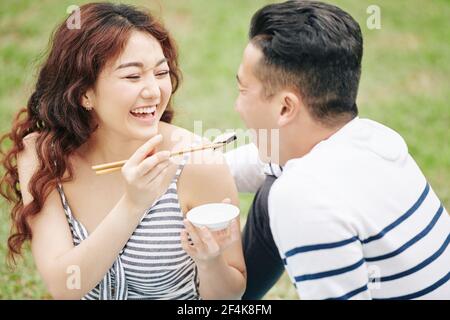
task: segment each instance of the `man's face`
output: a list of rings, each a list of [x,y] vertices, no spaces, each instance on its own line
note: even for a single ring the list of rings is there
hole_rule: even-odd
[[[259,62],[263,55],[260,49],[249,43],[244,52],[242,61],[238,71],[237,77],[239,92],[235,105],[235,110],[239,113],[247,128],[252,129],[259,133],[266,129],[266,136],[269,138],[267,142],[264,135],[259,135],[255,142],[258,147],[262,159],[267,161],[267,152],[263,149],[271,150],[271,143],[270,139],[271,133],[271,129],[278,129],[277,122],[279,115],[279,102],[277,98],[266,99],[264,95],[264,89],[263,84],[255,75],[254,70],[259,67]]]

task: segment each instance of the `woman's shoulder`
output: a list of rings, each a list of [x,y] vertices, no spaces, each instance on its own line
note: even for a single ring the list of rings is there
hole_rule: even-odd
[[[28,162],[33,160],[37,160],[37,156],[36,147],[37,140],[40,134],[37,132],[33,132],[26,135],[26,136],[22,138],[23,149],[19,152],[17,156],[18,158],[18,166],[19,164],[19,159],[26,159],[27,161]]]
[[[184,191],[187,207],[190,208],[206,203],[215,202],[219,202],[226,198],[230,198],[233,203],[237,203],[237,190],[232,175],[221,151],[207,150],[203,150],[190,153],[188,161],[184,168],[179,182],[180,190]]]
[[[36,140],[40,134],[36,132],[34,132],[27,135],[22,139],[23,147],[24,147],[17,155],[17,166],[19,182],[24,204],[31,202],[32,198],[28,191],[28,186],[29,182],[39,166],[39,161],[38,156],[36,150]]]
[[[194,147],[211,143],[209,139],[200,136],[184,128],[171,124],[164,123],[160,129],[166,141],[166,147],[171,151],[179,151]],[[206,149],[193,152],[189,154],[189,159],[187,165],[193,170],[212,170],[217,169],[217,166],[223,166],[225,162],[222,152],[219,150]]]
[[[40,133],[38,132],[32,132],[28,134],[22,139],[22,141],[23,143],[28,145],[37,143],[36,142],[36,139],[39,137]]]
[[[235,203],[237,200],[237,193],[234,182],[222,152],[219,150],[206,149],[193,152],[188,155],[188,161],[184,167],[179,183],[180,190],[188,208],[204,203],[220,201],[226,197],[231,198]],[[169,135],[171,140],[176,142],[172,151],[184,149],[202,144],[207,144],[211,142],[207,139],[201,137],[183,128],[170,124],[165,124],[164,126],[165,140]]]
[[[166,146],[172,151],[179,150],[187,148],[191,146],[209,142],[208,140],[186,129],[173,124],[162,122],[160,124],[160,133],[163,135]]]

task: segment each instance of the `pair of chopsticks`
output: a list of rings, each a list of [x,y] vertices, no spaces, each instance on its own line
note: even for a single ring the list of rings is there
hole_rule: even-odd
[[[221,147],[237,139],[236,133],[231,133],[233,134],[229,134],[216,142],[217,138],[213,143],[190,148],[184,150],[171,152],[170,157],[172,157],[184,154],[207,149],[216,149]],[[106,174],[120,170],[127,160],[123,160],[104,164],[96,165],[91,167],[95,172],[98,175]]]

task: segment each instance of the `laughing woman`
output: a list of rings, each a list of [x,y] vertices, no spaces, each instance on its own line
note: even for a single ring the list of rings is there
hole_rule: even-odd
[[[245,286],[245,269],[240,240],[239,221],[234,221],[226,232],[211,234],[208,230],[195,228],[184,219],[184,215],[190,208],[209,202],[219,202],[228,197],[236,205],[237,193],[232,178],[219,154],[204,152],[198,157],[185,157],[178,163],[169,160],[169,150],[187,147],[194,134],[170,124],[174,113],[169,101],[179,85],[180,76],[175,46],[164,27],[151,16],[130,6],[105,3],[83,5],[80,9],[81,29],[69,29],[64,21],[56,30],[49,54],[39,73],[35,89],[26,107],[18,113],[11,131],[2,138],[12,140],[12,148],[3,153],[2,163],[6,172],[1,182],[2,193],[14,206],[12,210],[12,232],[8,241],[11,261],[20,256],[23,243],[30,240],[35,263],[51,295],[58,299],[227,299],[240,298]],[[94,164],[128,159],[122,170],[98,176],[90,169]]]

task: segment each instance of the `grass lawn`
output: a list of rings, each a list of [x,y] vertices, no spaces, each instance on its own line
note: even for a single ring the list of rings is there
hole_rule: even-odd
[[[426,1],[414,0],[342,0],[333,2],[353,15],[360,23],[364,36],[363,72],[358,99],[361,117],[367,117],[385,124],[399,132],[408,143],[410,152],[447,208],[450,203],[450,151],[449,146],[450,102],[450,43],[450,2],[443,0]],[[203,129],[214,128],[244,128],[233,108],[237,93],[235,76],[247,38],[249,22],[253,13],[263,5],[273,1],[253,0],[154,0],[149,1],[126,1],[134,4],[147,6],[162,18],[178,43],[181,67],[184,74],[184,81],[175,99],[177,116],[174,123],[193,130],[195,120],[203,120]],[[67,6],[85,1],[57,1],[5,0],[0,3],[0,132],[6,132],[10,127],[12,116],[26,101],[31,92],[35,75],[52,30],[65,17]],[[6,241],[9,229],[9,209],[1,198],[0,208],[0,299],[45,299],[50,298],[35,270],[30,253],[26,250],[25,259],[15,271],[8,270],[3,262],[6,250]],[[284,276],[274,288],[266,295],[265,299],[296,299],[296,294],[288,278]],[[369,30],[366,25],[367,6],[377,4],[381,10],[381,30]],[[244,219],[253,195],[241,194],[241,203]]]

